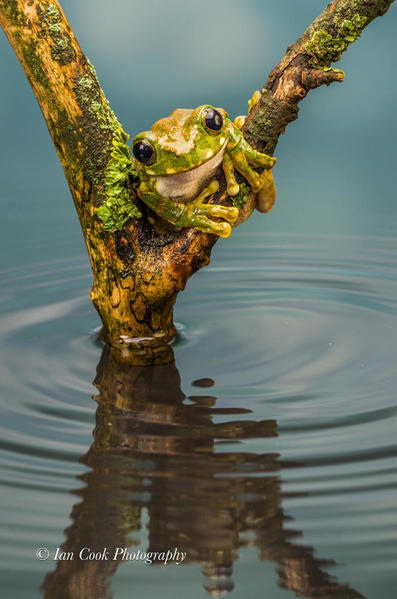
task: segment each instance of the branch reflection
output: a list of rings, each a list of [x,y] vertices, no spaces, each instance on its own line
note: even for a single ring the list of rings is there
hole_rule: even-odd
[[[71,512],[72,525],[67,529],[62,551],[77,554],[85,546],[98,553],[106,547],[113,556],[116,548],[137,546],[142,525],[142,511],[146,508],[148,516],[148,551],[160,552],[175,548],[188,554],[183,563],[199,562],[206,577],[205,588],[211,596],[221,596],[234,588],[233,565],[243,547],[256,546],[260,560],[273,560],[276,564],[280,585],[302,597],[342,597],[359,599],[361,595],[346,585],[341,585],[323,570],[328,562],[313,557],[313,547],[294,544],[293,539],[302,533],[283,527],[289,517],[283,512],[279,470],[292,465],[282,461],[277,453],[246,453],[240,445],[243,439],[277,437],[277,428],[275,420],[255,421],[247,419],[248,408],[216,408],[216,397],[205,395],[209,389],[201,389],[202,395],[186,398],[180,387],[180,377],[175,364],[151,367],[136,367],[120,364],[108,348],[104,348],[94,383],[99,390],[94,443],[81,461],[91,469],[79,478],[87,485],[75,492],[81,498]],[[58,561],[55,570],[46,576],[42,587],[45,599],[111,599],[110,580],[121,561],[74,561]]]

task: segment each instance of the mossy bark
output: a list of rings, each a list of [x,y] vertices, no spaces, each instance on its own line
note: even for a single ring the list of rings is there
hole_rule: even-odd
[[[332,68],[332,64],[339,59],[348,46],[358,38],[365,27],[376,18],[386,13],[394,0],[333,0],[294,44],[289,46],[284,57],[271,72],[262,92],[260,100],[251,112],[244,129],[245,138],[257,149],[272,155],[277,144],[280,134],[284,132],[287,125],[298,117],[298,104],[306,96],[309,91],[324,84],[329,85],[333,82],[343,81],[344,75],[342,71]]]
[[[208,263],[212,247],[217,240],[216,236],[189,229],[158,236],[148,221],[145,207],[139,205],[132,185],[128,185],[128,193],[137,213],[143,212],[142,218],[130,218],[120,232],[108,233],[99,219],[96,210],[110,198],[106,179],[106,168],[112,155],[113,141],[120,138],[122,130],[99,85],[94,69],[83,53],[57,1],[31,0],[0,0],[0,23],[28,78],[42,111],[66,175],[83,231],[94,275],[91,298],[103,322],[103,338],[120,353],[121,358],[136,364],[150,364],[169,361],[173,358],[169,343],[175,333],[173,322],[173,306],[178,293],[193,273]],[[254,147],[269,154],[273,153],[279,136],[289,122],[297,118],[298,104],[310,89],[343,79],[343,73],[332,69],[331,65],[356,38],[370,21],[386,12],[393,0],[333,0],[294,45],[290,46],[285,56],[272,72],[257,104],[251,112],[244,129],[245,136]],[[254,207],[254,199],[251,194],[240,214],[238,225],[249,217]],[[229,202],[223,185],[213,201],[224,203]]]

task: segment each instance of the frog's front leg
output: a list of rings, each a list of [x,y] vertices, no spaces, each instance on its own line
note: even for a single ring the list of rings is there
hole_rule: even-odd
[[[271,169],[277,159],[254,150],[242,136],[241,137],[238,143],[229,149],[226,150],[231,159],[235,168],[243,175],[250,184],[254,192],[258,192],[263,183],[261,177],[250,165],[254,167],[261,167],[265,169]]]
[[[234,175],[234,168],[244,176],[256,194],[256,206],[259,211],[263,212],[267,212],[271,210],[274,204],[276,197],[276,192],[271,169],[277,158],[271,157],[252,148],[235,125],[230,128],[230,140],[225,152],[223,163],[223,167],[226,179],[228,192],[230,196],[237,195],[239,188]],[[260,166],[263,170],[260,174],[253,169]]]
[[[239,185],[235,177],[234,170],[234,166],[233,162],[231,158],[227,152],[225,152],[222,164],[227,186],[227,191],[229,196],[234,196],[238,194],[239,190]]]
[[[231,232],[231,226],[226,222],[214,222],[208,217],[222,218],[230,222],[237,220],[239,212],[237,208],[206,204],[203,203],[206,198],[216,192],[220,184],[216,181],[212,181],[200,194],[196,199],[186,204],[176,202],[168,198],[163,197],[149,184],[143,181],[138,190],[138,195],[143,202],[157,214],[166,220],[177,226],[184,227],[192,227],[200,230],[204,232],[213,233],[223,237],[228,237]]]

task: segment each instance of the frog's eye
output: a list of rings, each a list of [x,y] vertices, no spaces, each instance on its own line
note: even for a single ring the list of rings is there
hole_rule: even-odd
[[[154,147],[146,140],[138,140],[133,146],[133,153],[136,159],[140,162],[146,165],[153,164],[155,160],[155,156],[156,156]]]
[[[212,134],[216,134],[222,129],[223,123],[223,117],[218,111],[213,108],[208,108],[203,111],[202,122],[204,127],[208,132]]]

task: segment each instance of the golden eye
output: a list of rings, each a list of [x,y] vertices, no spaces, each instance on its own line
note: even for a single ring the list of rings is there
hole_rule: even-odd
[[[153,146],[148,141],[143,139],[144,140],[139,140],[133,144],[133,153],[136,159],[140,162],[146,165],[150,165],[154,163],[156,156],[155,150]]]
[[[203,112],[202,118],[202,122],[205,129],[210,133],[216,135],[222,129],[223,125],[223,117],[218,111],[213,108],[206,108]]]

